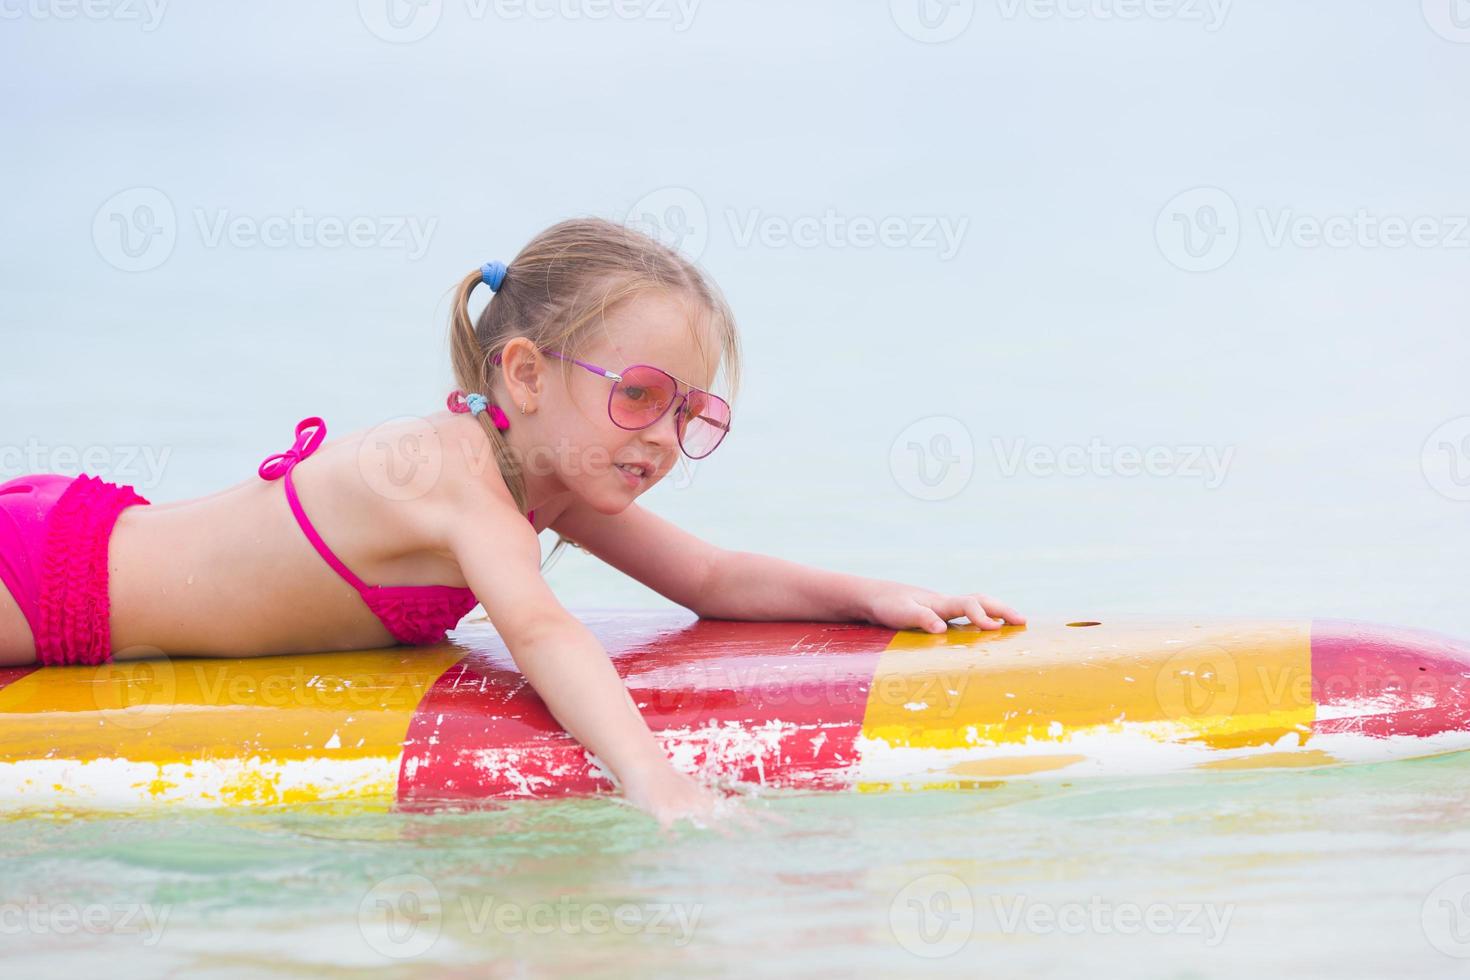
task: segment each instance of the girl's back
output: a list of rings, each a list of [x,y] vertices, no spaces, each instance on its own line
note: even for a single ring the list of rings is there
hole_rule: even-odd
[[[164,655],[238,656],[267,651],[285,653],[385,647],[397,642],[387,626],[313,545],[291,510],[282,474],[270,481],[254,474],[211,496],[166,504],[128,507],[119,514],[108,551],[113,655],[118,660]],[[448,514],[448,488],[478,488],[488,500],[495,493],[490,481],[473,482],[471,461],[486,457],[485,439],[477,424],[444,411],[428,418],[398,421],[332,438],[290,465],[290,476],[303,512],[328,550],[367,585],[465,587],[462,573],[439,539],[440,517]],[[406,463],[434,471],[407,485],[388,470]],[[384,455],[394,446],[414,446],[416,458],[394,460]],[[0,662],[29,662],[30,658],[0,652]]]

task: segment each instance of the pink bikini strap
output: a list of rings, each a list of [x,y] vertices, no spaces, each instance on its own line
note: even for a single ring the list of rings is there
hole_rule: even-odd
[[[290,450],[267,458],[259,467],[258,475],[269,481],[284,478],[288,502],[299,526],[320,556],[344,579],[360,593],[370,588],[348,568],[332,551],[317,532],[304,511],[295,490],[289,471],[297,464],[314,453],[326,436],[325,422],[317,416],[300,420],[296,428],[296,440]]]

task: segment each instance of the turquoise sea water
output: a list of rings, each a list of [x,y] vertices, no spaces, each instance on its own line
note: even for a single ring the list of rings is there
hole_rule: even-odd
[[[33,819],[5,824],[5,899],[77,906],[115,925],[112,935],[61,934],[68,921],[53,907],[47,930],[5,935],[6,964],[18,976],[257,976],[265,973],[333,975],[362,970],[380,976],[865,976],[1075,976],[1082,964],[1090,974],[1180,978],[1260,975],[1461,976],[1470,945],[1463,897],[1470,888],[1470,757],[1458,755],[1397,764],[1304,772],[998,786],[985,790],[887,795],[770,795],[743,804],[760,816],[759,828],[734,837],[690,829],[664,836],[627,808],[596,800],[518,804],[492,812],[421,815],[365,815],[315,809]]]

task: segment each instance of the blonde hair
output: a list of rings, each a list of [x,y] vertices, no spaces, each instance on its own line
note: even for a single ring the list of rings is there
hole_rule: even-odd
[[[471,293],[483,280],[478,268],[461,279],[453,299],[450,329],[451,358],[455,383],[464,392],[480,392],[493,400],[499,372],[494,360],[515,337],[525,337],[539,348],[548,348],[574,358],[591,329],[619,305],[641,294],[662,291],[684,296],[708,314],[710,327],[718,345],[728,399],[733,404],[740,381],[740,347],[733,315],[718,287],[697,266],[675,251],[639,231],[601,219],[583,218],[559,222],[537,235],[509,262],[502,283],[473,323],[468,306]],[[506,439],[485,411],[476,416],[490,441],[501,472],[520,512],[528,508],[524,477]],[[569,540],[558,534],[558,543],[542,567],[547,568]],[[704,339],[691,323],[692,336],[702,347]],[[573,366],[559,361],[565,378]]]

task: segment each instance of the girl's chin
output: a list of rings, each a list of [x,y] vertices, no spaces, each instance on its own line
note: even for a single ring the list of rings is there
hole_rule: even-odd
[[[605,490],[594,495],[583,495],[582,499],[596,512],[605,516],[612,516],[623,512],[632,502],[637,495],[630,492],[624,488],[614,488],[611,493]]]

